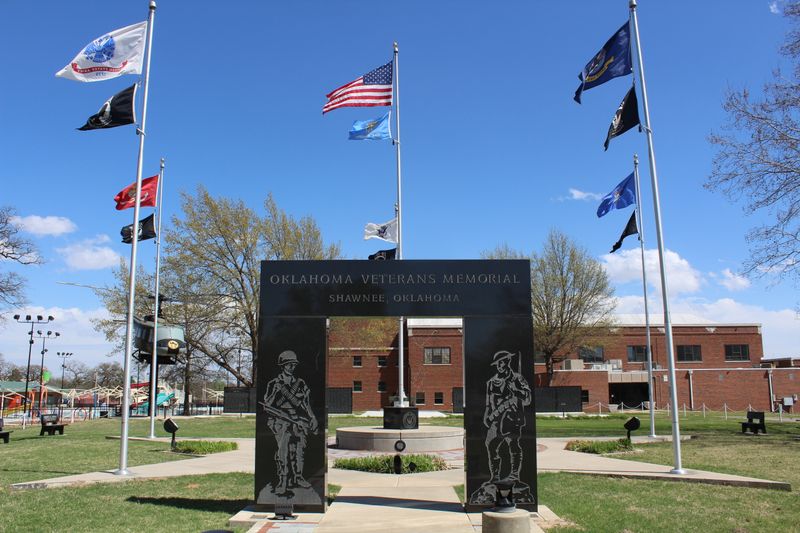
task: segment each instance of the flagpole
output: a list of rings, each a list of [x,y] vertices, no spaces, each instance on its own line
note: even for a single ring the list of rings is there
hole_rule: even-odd
[[[638,155],[634,154],[634,170],[636,186],[636,196],[637,208],[635,212],[637,219],[637,228],[639,236],[641,255],[642,273],[644,304],[646,331],[646,359],[648,374],[648,392],[649,406],[650,428],[650,437],[656,437],[655,430],[655,419],[653,389],[652,357],[650,327],[648,304],[647,283],[645,263],[643,219],[641,215],[641,206],[640,181],[638,168],[639,162]]]
[[[393,42],[393,69],[395,86],[394,87],[395,121],[395,137],[393,141],[396,151],[397,193],[397,200],[395,208],[397,221],[397,249],[396,256],[397,260],[402,260],[402,204],[401,171],[400,128],[399,71],[399,53],[398,42]],[[408,406],[404,388],[404,318],[402,315],[399,319],[399,326],[398,381],[398,399],[395,403],[396,406],[403,407]]]
[[[157,388],[157,338],[160,301],[159,295],[160,273],[160,252],[162,217],[162,210],[163,190],[164,184],[163,180],[165,164],[165,159],[161,157],[158,186],[159,190],[158,199],[158,223],[155,240],[156,248],[156,262],[154,294],[155,298],[152,352],[150,374],[150,400],[149,404],[150,416],[150,430],[148,438],[152,439],[156,438],[155,431],[155,427]]]
[[[130,475],[127,466],[130,395],[130,379],[131,375],[130,362],[132,350],[133,322],[135,303],[135,286],[138,242],[138,224],[140,208],[142,179],[142,170],[144,150],[146,116],[149,84],[149,76],[154,15],[156,8],[156,0],[150,0],[147,30],[146,56],[143,80],[143,101],[141,125],[137,132],[139,136],[139,145],[136,176],[136,195],[133,218],[133,234],[130,264],[128,302],[124,364],[121,431],[120,462],[119,469],[114,471],[114,475]]]
[[[670,410],[672,426],[672,441],[675,467],[670,472],[674,474],[683,474],[687,472],[682,468],[681,459],[680,429],[679,425],[677,394],[676,386],[672,329],[670,315],[666,271],[664,259],[664,247],[660,208],[659,192],[648,103],[636,9],[637,4],[636,0],[629,0],[630,16],[634,32],[639,75],[642,91],[643,109],[645,122],[644,126],[647,140],[653,198],[662,292],[667,362],[668,366],[670,398]]]

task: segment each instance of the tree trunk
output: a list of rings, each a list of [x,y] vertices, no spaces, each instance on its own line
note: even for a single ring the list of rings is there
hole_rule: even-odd
[[[191,350],[187,350],[185,358],[184,378],[183,383],[184,389],[183,412],[183,416],[191,416],[190,396],[191,366],[190,367],[191,357]]]

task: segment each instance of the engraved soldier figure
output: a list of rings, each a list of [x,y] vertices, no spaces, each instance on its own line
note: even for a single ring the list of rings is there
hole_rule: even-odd
[[[470,503],[494,503],[495,483],[502,480],[514,483],[513,494],[517,503],[534,501],[528,485],[520,481],[520,472],[522,465],[523,452],[520,442],[523,427],[526,425],[524,409],[531,404],[532,396],[530,387],[520,371],[514,371],[511,367],[511,360],[517,354],[503,350],[495,352],[491,365],[496,366],[496,372],[486,383],[486,402],[483,423],[487,430],[485,442],[488,460],[490,479],[471,495]]]
[[[310,391],[304,380],[293,375],[298,362],[297,355],[292,351],[288,350],[281,353],[278,358],[278,364],[281,368],[281,373],[275,378],[268,382],[262,405],[267,414],[267,424],[274,436],[277,444],[276,459],[278,475],[278,483],[274,490],[275,495],[289,497],[293,495],[291,489],[307,489],[311,486],[303,476],[304,456],[308,433],[317,433],[318,423],[310,407]]]

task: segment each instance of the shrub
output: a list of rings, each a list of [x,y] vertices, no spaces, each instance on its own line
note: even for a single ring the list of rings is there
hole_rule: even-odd
[[[364,457],[335,459],[334,468],[353,470],[376,473],[394,473],[394,456],[390,455],[377,455]],[[446,462],[439,456],[424,454],[410,454],[401,456],[402,462],[402,473],[423,472],[439,471],[448,469]],[[412,463],[416,466],[414,469],[408,468]]]
[[[618,452],[632,451],[633,447],[631,441],[627,437],[612,441],[578,440],[569,441],[566,445],[566,450],[575,451],[586,453],[603,454]]]
[[[179,453],[183,453],[201,455],[238,450],[238,443],[226,441],[207,441],[203,440],[195,441],[186,440],[177,442],[174,451]]]

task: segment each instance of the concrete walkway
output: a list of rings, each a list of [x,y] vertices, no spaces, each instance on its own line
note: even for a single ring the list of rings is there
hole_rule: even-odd
[[[670,472],[673,467],[564,450],[569,438],[538,438],[537,464],[539,472],[566,472],[624,477],[631,477],[754,487],[782,490],[791,490],[790,484],[722,473],[685,469],[687,474],[677,475]],[[242,472],[252,473],[254,469],[255,442],[252,438],[220,439],[239,443],[238,450],[182,460],[130,467],[128,476],[114,475],[112,470],[73,475],[14,484],[12,489],[50,488],[82,483],[103,482],[119,482],[131,479],[168,477],[217,473]],[[347,451],[330,449],[328,482],[345,487],[367,487],[376,486],[376,480],[381,480],[379,485],[394,484],[398,487],[411,486],[454,486],[464,483],[463,460],[463,450],[451,450],[439,452],[454,469],[441,472],[402,475],[366,473],[332,468],[333,459],[340,456],[374,455],[374,452],[358,451]],[[647,437],[633,437],[633,443],[653,442]],[[169,441],[169,437],[155,440]]]
[[[472,533],[480,530],[480,514],[465,514],[452,487],[464,483],[463,450],[449,450],[441,453],[454,468],[446,471],[403,475],[375,474],[329,468],[328,482],[343,487],[326,514],[302,514],[294,522],[265,522],[267,514],[241,513],[232,519],[231,525],[255,523],[250,531],[335,533],[349,531]],[[767,488],[790,491],[790,484],[740,476],[688,469],[685,475],[670,474],[671,467],[564,450],[567,438],[545,438],[537,440],[537,459],[539,472],[561,472]],[[158,478],[215,473],[254,472],[255,439],[224,439],[239,443],[239,450],[183,460],[129,467],[129,476],[117,476],[110,470],[14,484],[12,489],[41,489],[87,483],[119,482],[134,479]],[[557,522],[558,518],[540,504],[540,516],[532,517],[532,531],[539,531],[538,523]],[[373,453],[329,450],[331,463],[335,456]],[[634,442],[649,442],[648,437],[635,437]]]

